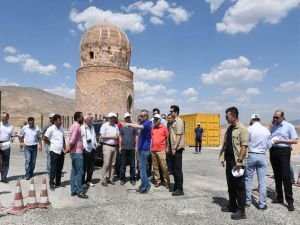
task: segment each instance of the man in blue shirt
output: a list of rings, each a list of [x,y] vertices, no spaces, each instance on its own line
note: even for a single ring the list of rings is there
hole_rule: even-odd
[[[139,117],[140,123],[140,125],[131,123],[124,123],[124,126],[131,126],[136,128],[141,129],[138,139],[138,149],[140,168],[141,180],[141,184],[139,188],[138,192],[142,194],[146,193],[150,190],[151,186],[149,180],[147,176],[147,169],[148,161],[150,154],[151,135],[152,123],[149,119],[149,113],[147,110],[143,109],[140,113]]]
[[[272,125],[273,124],[271,128],[272,146],[270,150],[270,159],[274,174],[275,182],[276,186],[277,198],[272,202],[275,203],[283,204],[283,196],[282,183],[284,187],[285,197],[288,204],[288,211],[294,211],[292,186],[290,177],[289,176],[289,172],[291,152],[291,144],[297,144],[298,136],[296,131],[293,125],[289,123],[284,120],[284,111],[278,110],[274,113]]]
[[[200,124],[201,123],[197,123],[197,127],[195,129],[195,154],[201,153],[202,142],[202,138],[204,130],[203,129]]]

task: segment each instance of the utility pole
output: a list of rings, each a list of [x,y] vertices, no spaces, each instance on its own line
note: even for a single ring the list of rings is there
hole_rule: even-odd
[[[1,93],[1,89],[0,92],[0,115],[1,113],[1,103],[2,105],[1,98],[2,98]]]

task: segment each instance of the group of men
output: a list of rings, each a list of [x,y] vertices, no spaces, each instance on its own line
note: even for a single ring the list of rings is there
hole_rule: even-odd
[[[266,169],[267,165],[266,158],[266,152],[270,149],[270,160],[274,174],[277,197],[271,202],[275,204],[283,204],[283,191],[282,186],[284,186],[285,198],[288,205],[287,207],[289,211],[294,211],[292,185],[291,181],[292,179],[289,174],[290,167],[291,147],[292,144],[297,144],[298,136],[294,126],[286,121],[284,117],[284,112],[280,110],[275,111],[272,121],[270,125],[269,129],[262,125],[258,114],[253,114],[248,129],[239,121],[239,113],[237,107],[231,107],[226,110],[226,119],[229,125],[225,134],[223,146],[220,153],[220,160],[222,165],[226,167],[226,174],[229,197],[229,204],[221,209],[224,212],[232,212],[231,218],[237,220],[246,218],[245,207],[250,207],[252,203],[252,189],[253,175],[256,169],[258,179],[259,189],[259,200],[257,204],[258,209],[263,210],[267,210],[266,198],[267,194],[266,181]]]

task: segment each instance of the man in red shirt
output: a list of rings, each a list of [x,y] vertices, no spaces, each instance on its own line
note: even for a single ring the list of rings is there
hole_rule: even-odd
[[[158,187],[162,184],[164,184],[168,189],[170,183],[167,166],[166,161],[167,141],[169,134],[168,130],[165,126],[161,124],[161,116],[158,114],[156,114],[152,117],[154,118],[153,123],[154,124],[151,133],[152,142],[151,143],[151,155],[153,167],[154,181],[154,187]],[[161,170],[163,175],[164,182],[163,183],[160,179],[159,166]]]

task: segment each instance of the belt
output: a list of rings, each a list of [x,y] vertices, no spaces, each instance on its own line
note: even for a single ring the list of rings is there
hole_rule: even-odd
[[[110,145],[112,144],[103,143],[103,145],[106,145],[112,147],[116,147],[118,145]]]
[[[10,141],[8,140],[6,141],[0,141],[0,143],[4,143]]]
[[[260,154],[264,154],[265,156],[265,153],[261,153],[253,152],[249,152],[247,153]]]

